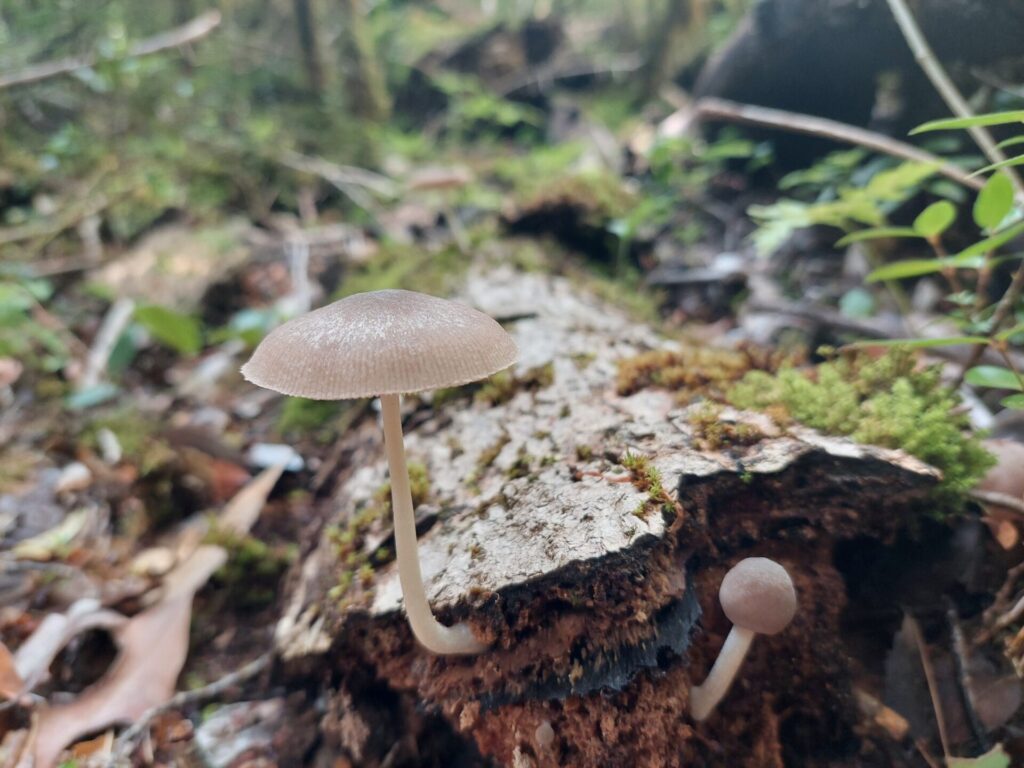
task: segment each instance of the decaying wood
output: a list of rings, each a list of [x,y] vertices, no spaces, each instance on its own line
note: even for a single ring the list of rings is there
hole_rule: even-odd
[[[667,342],[559,278],[502,271],[472,276],[462,297],[506,322],[523,352],[514,374],[519,385],[493,406],[467,395],[435,408],[418,407],[406,421],[409,461],[426,467],[431,493],[421,512],[420,558],[435,613],[445,622],[468,621],[492,649],[476,658],[434,658],[415,645],[401,612],[401,596],[394,564],[381,565],[364,586],[357,578],[340,599],[333,589],[347,566],[339,562],[337,538],[372,501],[386,478],[377,425],[365,424],[348,445],[349,468],[334,499],[338,515],[298,569],[275,637],[288,674],[327,680],[327,739],[368,766],[382,765],[393,742],[377,751],[366,718],[398,719],[408,710],[435,713],[468,744],[501,765],[781,765],[780,729],[799,728],[803,738],[826,743],[860,722],[849,670],[843,664],[839,629],[845,587],[831,560],[835,541],[860,536],[889,537],[901,528],[909,510],[924,503],[938,473],[910,456],[796,428],[783,431],[764,415],[722,410],[719,419],[761,436],[752,443],[705,450],[696,416],[705,405],[680,405],[668,393],[646,390],[626,398],[615,394],[616,361]],[[717,715],[698,727],[686,715],[689,684],[703,677],[730,626],[717,607],[717,586],[734,561],[752,554],[772,556],[791,570],[802,606],[792,628],[773,638],[758,638],[738,684]],[[642,456],[659,474],[668,496],[660,496],[622,464],[627,454]],[[390,523],[382,518],[361,537],[364,555],[389,547]],[[380,685],[390,689],[398,710],[378,714]]]

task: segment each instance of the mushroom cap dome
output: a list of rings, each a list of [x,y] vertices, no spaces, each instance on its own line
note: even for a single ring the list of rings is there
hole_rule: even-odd
[[[486,377],[513,364],[519,354],[514,340],[494,319],[464,304],[406,290],[383,290],[352,295],[289,321],[267,335],[241,370],[244,377],[257,385],[288,395],[325,400],[370,397],[385,394],[399,394],[464,384]]]
[[[772,635],[781,631],[789,624],[796,612],[797,600],[793,582],[784,567],[772,560],[761,557],[754,557],[741,560],[726,575],[721,584],[719,597],[723,610],[732,623],[760,634]]]

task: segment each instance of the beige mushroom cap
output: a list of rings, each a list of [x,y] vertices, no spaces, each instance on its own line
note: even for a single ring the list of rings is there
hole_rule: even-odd
[[[241,370],[244,377],[257,385],[289,395],[322,400],[346,399],[405,393],[459,385],[484,378],[513,364],[519,352],[510,335],[492,318],[464,304],[405,290],[383,290],[353,295],[280,325],[263,340]]]
[[[797,600],[793,583],[787,571],[775,561],[760,556],[741,560],[725,576],[720,588],[720,602],[726,615],[733,624],[760,634],[772,635],[781,631],[789,624],[796,612]]]

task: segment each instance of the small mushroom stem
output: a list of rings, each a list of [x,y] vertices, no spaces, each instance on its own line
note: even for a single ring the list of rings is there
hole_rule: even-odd
[[[690,712],[694,720],[701,721],[708,717],[720,700],[724,697],[736,676],[756,633],[734,624],[711,670],[703,684],[690,688]]]
[[[413,633],[419,642],[433,653],[449,655],[479,653],[488,647],[474,637],[469,626],[463,622],[450,628],[440,624],[433,616],[426,594],[419,561],[413,504],[406,463],[398,395],[381,395],[381,401],[385,446],[389,468],[396,548],[396,557],[406,613]]]

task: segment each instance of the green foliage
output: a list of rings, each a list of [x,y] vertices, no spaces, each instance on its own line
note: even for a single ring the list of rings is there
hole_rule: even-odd
[[[52,286],[48,281],[39,279],[25,279],[0,275],[0,327],[5,331],[0,336],[0,357],[13,357],[19,359],[27,368],[50,372],[59,371],[67,361],[69,352],[64,339],[53,327],[40,322],[35,313],[52,295]]]
[[[134,318],[141,325],[158,341],[184,356],[192,356],[201,351],[203,343],[201,323],[193,317],[158,305],[149,305],[136,308]]]
[[[951,757],[947,758],[947,768],[1010,768],[1011,764],[1011,757],[1005,750],[1002,744],[999,744],[981,756],[973,758],[967,758]]]
[[[933,175],[935,170],[931,164],[907,162],[876,172],[861,186],[841,185],[827,193],[824,198],[813,202],[784,198],[771,205],[757,205],[749,207],[748,214],[759,224],[752,237],[759,252],[767,256],[776,251],[795,230],[824,224],[849,232],[857,223],[879,228],[884,225],[887,212],[916,193],[922,183]]]
[[[214,526],[206,537],[206,542],[224,547],[228,553],[228,560],[216,574],[216,578],[230,590],[232,605],[244,609],[258,609],[272,603],[276,596],[280,578],[298,555],[297,547],[293,544],[272,546],[248,534],[243,536]]]
[[[975,223],[982,229],[994,231],[1012,210],[1013,204],[1013,185],[1006,173],[995,173],[989,179],[978,195],[972,211]]]
[[[783,408],[793,420],[827,433],[848,436],[860,442],[902,449],[941,470],[943,474],[941,486],[947,498],[954,498],[974,485],[993,464],[992,458],[981,446],[977,437],[969,434],[970,425],[966,415],[958,412],[959,400],[956,394],[942,384],[939,366],[917,368],[915,355],[907,349],[893,348],[877,359],[861,352],[850,352],[808,371],[785,367],[774,375],[758,371],[751,372],[728,393],[727,399],[738,407],[761,410]]]
[[[954,222],[956,218],[956,209],[952,203],[947,200],[942,200],[931,204],[922,211],[915,219],[913,223],[913,229],[920,237],[931,238],[937,237],[947,230]]]
[[[470,259],[453,245],[434,252],[415,245],[409,245],[392,242],[384,242],[380,251],[370,260],[347,273],[334,298],[342,298],[355,293],[392,288],[410,289],[437,295],[444,295],[465,272],[469,265]]]

